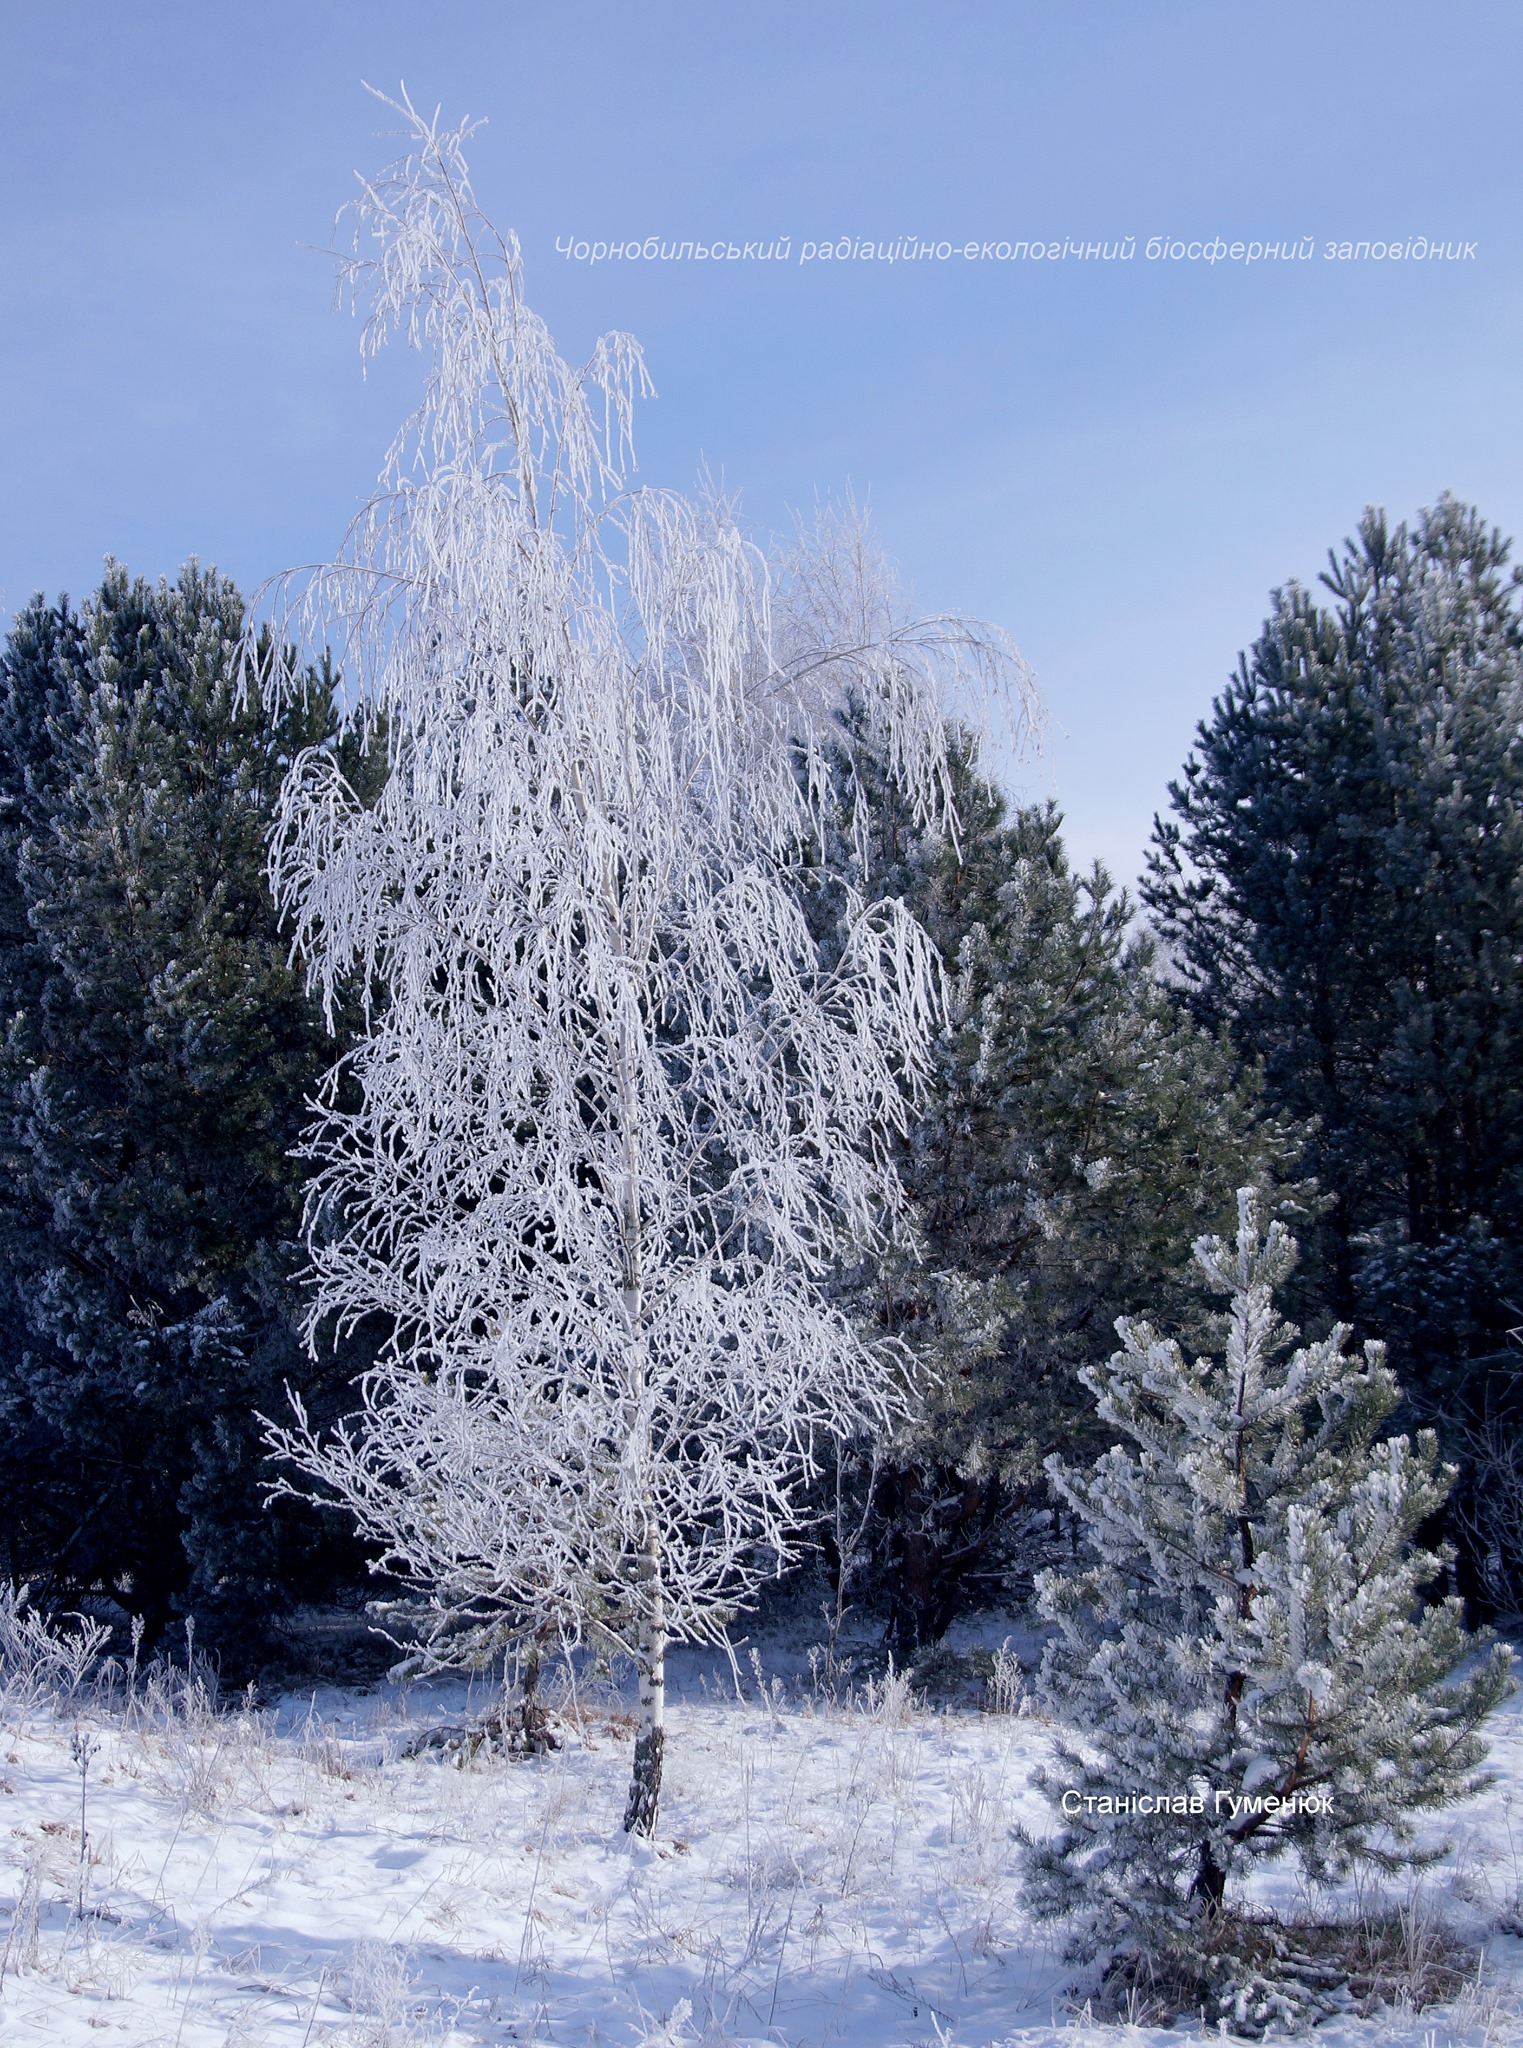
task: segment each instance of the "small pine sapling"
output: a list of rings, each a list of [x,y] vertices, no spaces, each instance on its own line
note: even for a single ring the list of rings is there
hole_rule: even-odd
[[[1039,1674],[1044,1704],[1076,1734],[1058,1744],[1062,1768],[1042,1775],[1060,1824],[1052,1838],[1026,1848],[1030,1903],[1041,1917],[1079,1915],[1075,1957],[1214,1955],[1216,2011],[1243,2018],[1243,1973],[1223,1939],[1230,1885],[1258,1865],[1291,1852],[1310,1881],[1337,1879],[1361,1861],[1385,1870],[1409,1868],[1443,1852],[1418,1846],[1414,1817],[1472,1793],[1482,1783],[1480,1723],[1510,1688],[1510,1653],[1500,1645],[1480,1656],[1457,1599],[1421,1600],[1448,1560],[1411,1542],[1453,1484],[1432,1436],[1378,1438],[1400,1395],[1378,1343],[1351,1355],[1347,1328],[1291,1351],[1297,1332],[1275,1312],[1273,1294],[1292,1268],[1297,1247],[1278,1219],[1264,1228],[1256,1192],[1239,1191],[1236,1246],[1203,1237],[1195,1254],[1209,1287],[1230,1297],[1224,1358],[1190,1358],[1143,1321],[1120,1320],[1121,1350],[1082,1373],[1103,1419],[1124,1437],[1085,1473],[1049,1458],[1050,1480],[1082,1521],[1092,1561],[1040,1576],[1039,1608],[1057,1627]],[[1282,1994],[1261,1981],[1253,1992],[1260,2020]]]

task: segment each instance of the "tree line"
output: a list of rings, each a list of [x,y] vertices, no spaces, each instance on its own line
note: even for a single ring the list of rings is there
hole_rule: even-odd
[[[1387,1343],[1410,1421],[1436,1424],[1463,1477],[1445,1512],[1467,1594],[1490,1612],[1519,1602],[1514,1326],[1523,1321],[1523,624],[1506,540],[1448,498],[1406,528],[1370,512],[1314,590],[1288,585],[1211,711],[1154,833],[1139,909],[1102,869],[1073,870],[1053,806],[1013,807],[954,743],[957,833],[916,811],[862,747],[839,753],[830,835],[797,864],[799,903],[827,949],[847,893],[904,903],[931,941],[949,993],[920,1107],[895,1144],[917,1242],[838,1276],[851,1315],[908,1343],[924,1367],[920,1410],[842,1461],[851,1513],[822,1521],[825,1551],[851,1525],[854,1597],[876,1605],[901,1660],[932,1646],[956,1616],[1028,1574],[1055,1511],[1042,1460],[1101,1438],[1079,1371],[1109,1349],[1113,1320],[1140,1308],[1190,1328],[1192,1242],[1230,1221],[1238,1187],[1255,1184],[1302,1239],[1293,1308],[1315,1336],[1339,1320]],[[234,1656],[249,1655],[282,1612],[358,1582],[363,1550],[341,1520],[290,1497],[270,1503],[259,1422],[296,1390],[319,1428],[341,1413],[382,1338],[362,1325],[311,1350],[302,1342],[301,1141],[336,1042],[291,953],[266,880],[267,842],[287,768],[303,748],[330,745],[354,786],[374,796],[385,766],[343,736],[332,668],[294,669],[281,697],[239,686],[243,602],[227,580],[192,567],[155,588],[114,566],[84,606],[36,600],[14,620],[0,663],[1,1282],[8,1299],[0,1356],[0,1569],[58,1600],[112,1600],[159,1631],[184,1614]],[[341,1052],[364,992],[351,986],[331,1018]]]

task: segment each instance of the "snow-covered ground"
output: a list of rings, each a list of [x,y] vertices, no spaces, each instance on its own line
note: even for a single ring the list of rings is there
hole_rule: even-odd
[[[1179,2034],[1089,2022],[1052,1933],[1032,1927],[1019,1902],[1011,1827],[1045,1828],[1048,1809],[1027,1783],[1048,1742],[1039,1718],[918,1706],[900,1681],[836,1702],[799,1684],[735,1682],[689,1665],[671,1709],[666,1793],[657,1843],[633,1844],[620,1833],[632,1731],[611,1695],[585,1698],[558,1754],[458,1765],[438,1753],[409,1754],[423,1729],[462,1718],[463,1686],[319,1693],[263,1714],[146,1716],[141,1727],[87,1706],[75,1716],[12,1712],[0,1722],[0,2036],[7,2044],[123,2042],[179,2048],[525,2042],[592,2044],[1008,2044],[1173,2041]],[[1523,1711],[1515,1700],[1496,1719],[1497,1786],[1447,1822],[1456,1855],[1426,1881],[1431,1900],[1486,1947],[1480,1983],[1454,2006],[1326,2025],[1320,2043],[1499,2044],[1523,2040],[1513,1977],[1523,1942],[1501,1930],[1523,1879]]]

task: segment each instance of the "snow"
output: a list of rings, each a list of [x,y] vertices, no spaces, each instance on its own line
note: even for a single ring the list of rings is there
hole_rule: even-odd
[[[633,1719],[607,1687],[562,1700],[563,1749],[539,1760],[454,1762],[437,1751],[409,1754],[421,1734],[484,1708],[462,1682],[316,1693],[261,1712],[212,1714],[183,1699],[174,1713],[9,1711],[0,1727],[0,2037],[8,2044],[122,2041],[177,2048],[526,2042],[592,2044],[842,2043],[847,2048],[1173,2042],[1194,2031],[1098,2025],[1086,2017],[1057,1936],[1032,1926],[1019,1901],[1012,1827],[1047,1828],[1049,1811],[1028,1780],[1050,1753],[1050,1730],[1036,1717],[925,1707],[895,1678],[837,1700],[794,1678],[743,1676],[686,1658],[674,1667],[666,1793],[656,1842],[631,1841],[620,1828]],[[1523,1945],[1512,1933],[1523,1874],[1523,1814],[1512,1816],[1523,1775],[1523,1710],[1510,1701],[1493,1724],[1494,1786],[1446,1819],[1455,1854],[1426,1880],[1431,1900],[1486,1949],[1481,1983],[1456,2006],[1325,2025],[1319,2043],[1494,2048],[1523,2039],[1514,1974]],[[83,1780],[87,1855],[81,1888],[79,1735],[96,1744]],[[1268,1880],[1291,1898],[1289,1873]]]

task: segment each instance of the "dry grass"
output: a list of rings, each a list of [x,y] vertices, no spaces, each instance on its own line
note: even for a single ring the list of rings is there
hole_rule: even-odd
[[[1230,1911],[1220,1914],[1199,1946],[1160,1954],[1136,1952],[1113,1957],[1090,2007],[1092,2017],[1136,2025],[1164,2025],[1198,2016],[1205,2023],[1255,2038],[1271,2027],[1293,2028],[1345,2013],[1365,2018],[1383,2012],[1416,2012],[1455,2000],[1478,1983],[1482,1954],[1420,1896],[1405,1905],[1316,1917]]]

